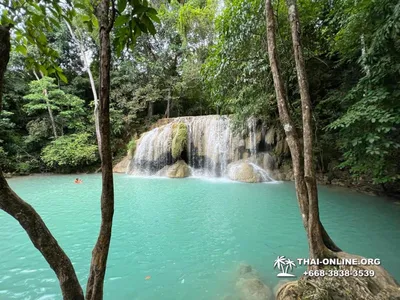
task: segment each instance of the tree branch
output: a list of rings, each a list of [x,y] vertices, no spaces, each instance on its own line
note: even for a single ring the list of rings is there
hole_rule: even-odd
[[[42,254],[56,274],[59,281],[64,300],[84,300],[83,293],[72,264],[70,260],[51,233],[41,218],[31,205],[22,200],[17,194],[11,190],[0,168],[0,208],[16,219],[25,230],[33,244]]]

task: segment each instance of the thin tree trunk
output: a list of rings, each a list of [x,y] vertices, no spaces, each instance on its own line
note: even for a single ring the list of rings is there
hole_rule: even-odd
[[[148,118],[151,118],[153,115],[154,102],[150,102],[152,101],[148,102]]]
[[[301,100],[302,112],[303,134],[304,176],[308,194],[309,206],[308,229],[308,235],[310,239],[310,252],[313,256],[310,258],[324,257],[325,247],[323,242],[321,230],[320,226],[318,200],[318,194],[314,167],[313,154],[313,140],[312,119],[311,104],[308,81],[306,73],[305,64],[300,37],[300,23],[297,9],[296,0],[287,0],[289,20],[291,28],[293,48],[298,82]]]
[[[54,117],[53,114],[50,103],[49,102],[47,89],[44,89],[43,91],[44,99],[46,103],[47,108],[51,122],[53,133],[53,135],[55,139],[58,138],[57,130]],[[40,79],[35,70],[33,72],[37,80],[39,81]],[[41,74],[41,75],[43,79],[43,74]]]
[[[4,26],[0,26],[0,113],[2,110],[2,98],[4,82],[4,75],[7,68],[8,62],[9,62],[11,45],[10,44],[10,33],[9,28]]]
[[[279,66],[279,61],[276,48],[275,25],[274,15],[271,0],[266,0],[267,31],[268,51],[278,105],[279,116],[285,132],[292,159],[297,197],[299,204],[305,229],[307,233],[310,253],[310,258],[321,258],[333,255],[330,251],[338,251],[340,250],[333,242],[322,225],[319,218],[318,197],[313,160],[312,144],[311,103],[308,88],[308,83],[305,70],[305,65],[300,40],[300,25],[295,0],[287,0],[289,12],[289,17],[292,34],[293,46],[302,105],[303,129],[303,150],[300,145],[300,140],[289,112],[287,98]]]
[[[103,290],[106,267],[112,231],[112,225],[114,210],[114,193],[113,184],[112,161],[110,138],[110,118],[109,113],[110,91],[110,71],[111,57],[110,34],[114,21],[115,15],[114,1],[111,5],[111,17],[110,14],[110,0],[101,0],[97,6],[96,11],[100,29],[99,33],[100,39],[100,81],[99,116],[101,143],[102,188],[101,201],[101,223],[99,235],[95,246],[92,252],[92,258],[86,292],[86,300],[99,300],[103,299]]]
[[[101,155],[101,137],[100,133],[99,116],[99,102],[97,94],[97,92],[94,80],[86,54],[86,51],[83,44],[81,40],[77,38],[69,23],[66,20],[65,22],[71,35],[74,40],[79,46],[79,48],[84,66],[86,69],[90,82],[93,95],[94,99],[94,112],[95,128],[98,145],[99,154]]]
[[[1,168],[0,170],[0,208],[9,214],[19,222],[26,232],[34,245],[42,254],[56,274],[58,278],[64,300],[84,300],[83,293],[71,261],[59,245],[41,218],[37,213],[32,206],[22,200],[9,186],[3,175]],[[2,91],[4,80],[4,75],[9,60],[10,50],[10,33],[8,28],[0,25],[0,111],[1,113]]]
[[[167,101],[167,109],[166,107],[165,117],[168,118],[170,117],[170,113],[171,97],[171,90],[169,89]]]

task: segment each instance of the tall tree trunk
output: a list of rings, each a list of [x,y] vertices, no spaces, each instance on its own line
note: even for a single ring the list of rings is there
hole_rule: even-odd
[[[153,116],[154,104],[155,103],[151,101],[149,102],[148,103],[148,113],[147,117],[150,118]]]
[[[77,44],[78,44],[84,66],[86,69],[90,82],[93,95],[94,99],[94,112],[95,128],[98,145],[99,154],[101,155],[101,140],[99,120],[99,102],[97,94],[97,92],[94,80],[86,54],[86,50],[83,44],[82,40],[77,38],[69,23],[65,21],[67,27],[72,37]]]
[[[110,91],[111,46],[110,45],[110,32],[114,23],[115,15],[115,9],[113,0],[111,6],[109,0],[101,0],[96,8],[96,12],[100,29],[99,33],[100,39],[100,81],[99,116],[101,143],[102,190],[101,199],[101,221],[100,232],[95,246],[92,252],[92,258],[87,286],[86,295],[86,300],[99,300],[103,299],[103,290],[106,267],[112,231],[112,225],[114,210],[114,193],[113,184],[112,161],[110,137],[110,118],[109,113]]]
[[[317,188],[313,163],[311,108],[311,103],[308,88],[308,83],[305,70],[305,65],[300,40],[300,25],[295,0],[287,0],[289,12],[289,18],[291,27],[294,53],[302,105],[303,131],[303,150],[293,121],[289,113],[287,97],[280,70],[278,56],[276,48],[275,23],[273,8],[270,0],[266,0],[267,34],[269,60],[273,77],[280,119],[285,132],[292,159],[297,197],[302,216],[303,224],[307,233],[309,246],[310,258],[320,258],[332,256],[332,251],[341,251],[330,238],[320,221],[319,216]]]
[[[167,106],[166,110],[165,115],[166,118],[170,118],[170,114],[171,98],[171,90],[169,89],[167,101]]]
[[[302,110],[303,136],[304,176],[308,194],[309,207],[308,226],[308,231],[310,252],[315,258],[324,256],[325,248],[322,237],[322,232],[320,226],[318,199],[318,194],[314,167],[313,154],[313,139],[312,120],[311,103],[309,91],[309,87],[300,37],[300,24],[296,2],[296,0],[287,0],[288,12],[289,20],[291,28],[293,49],[300,94]]]
[[[49,102],[48,93],[47,89],[44,89],[43,92],[44,98],[49,115],[53,132],[53,135],[56,140],[58,137],[57,130],[54,117],[53,114],[53,110],[52,112],[51,106]],[[37,80],[39,81],[40,79],[35,70],[33,72]],[[41,73],[42,78],[43,78],[43,74]]]
[[[4,75],[9,61],[10,55],[11,46],[10,43],[10,33],[9,28],[4,26],[0,26],[0,113],[2,110],[2,97],[4,82]]]
[[[0,167],[0,208],[9,214],[18,221],[25,230],[34,245],[42,254],[56,274],[58,278],[64,300],[84,300],[83,293],[71,261],[59,245],[41,218],[37,213],[32,206],[25,202],[16,194],[12,190],[9,186],[3,175]],[[4,75],[9,60],[10,50],[10,33],[8,28],[0,25],[0,111],[1,113],[2,91],[4,80]]]

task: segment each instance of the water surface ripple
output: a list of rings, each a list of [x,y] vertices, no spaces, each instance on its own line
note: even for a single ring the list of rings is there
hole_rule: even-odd
[[[307,256],[307,244],[292,183],[266,184],[245,184],[226,181],[196,179],[192,178],[175,180],[158,178],[140,178],[117,174],[115,178],[115,220],[105,284],[105,299],[172,299],[220,299],[233,293],[237,266],[242,262],[250,264],[257,270],[264,281],[272,287],[278,282],[272,266],[277,255],[284,255],[293,259]],[[35,176],[10,179],[9,183],[22,198],[34,206],[71,259],[81,283],[85,286],[89,267],[91,252],[99,231],[101,177],[97,175],[84,175],[82,185],[73,184],[74,176]],[[400,262],[397,255],[400,244],[400,205],[377,197],[372,197],[341,189],[320,187],[320,204],[322,221],[336,243],[345,251],[365,256],[381,258],[383,265],[400,281]],[[0,210],[0,299],[62,299],[55,275],[41,255],[34,247],[16,220]],[[303,269],[297,268],[295,273],[300,275]]]

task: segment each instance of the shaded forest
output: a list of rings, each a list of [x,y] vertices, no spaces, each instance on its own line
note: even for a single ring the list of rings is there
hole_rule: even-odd
[[[213,0],[190,0],[183,4],[175,1],[152,3],[158,13],[151,14],[155,25],[143,29],[144,35],[134,35],[132,46],[126,49],[120,42],[133,22],[121,16],[116,17],[113,33],[113,57],[111,77],[111,145],[115,160],[124,155],[135,139],[159,118],[189,115],[231,114],[238,125],[243,124],[250,116],[260,119],[268,126],[280,127],[273,82],[268,60],[264,1],[233,0],[224,2]],[[383,190],[396,191],[399,183],[400,127],[400,90],[399,86],[400,58],[399,30],[400,4],[394,0],[330,1],[301,0],[298,4],[302,27],[301,34],[310,90],[315,130],[314,154],[317,171],[332,178],[340,176],[351,177],[354,182],[365,182]],[[47,32],[37,32],[38,38],[48,43],[58,65],[53,68],[44,67],[48,63],[37,46],[27,46],[19,42],[18,32],[12,37],[15,41],[5,79],[2,110],[0,120],[0,164],[5,172],[20,174],[40,172],[73,172],[94,171],[98,169],[100,160],[97,152],[94,113],[97,95],[93,92],[99,89],[99,43],[95,20],[90,19],[83,6],[79,8],[71,23],[57,23]],[[274,6],[277,20],[277,39],[282,75],[295,123],[301,127],[301,110],[285,1],[277,1]],[[2,22],[6,22],[7,14],[2,13]]]

